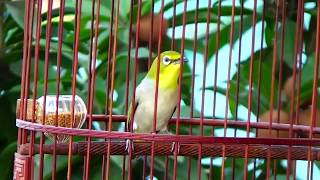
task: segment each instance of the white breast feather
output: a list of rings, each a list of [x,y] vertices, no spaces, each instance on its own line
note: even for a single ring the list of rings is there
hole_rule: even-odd
[[[136,90],[136,99],[138,103],[137,109],[136,109],[134,117],[134,131],[142,133],[153,132],[154,111],[155,89],[155,81],[145,78],[139,85]],[[177,89],[173,89],[165,90],[159,88],[158,93],[157,117],[157,125],[156,129],[157,131],[165,129],[168,121],[171,117],[176,106],[177,102]]]

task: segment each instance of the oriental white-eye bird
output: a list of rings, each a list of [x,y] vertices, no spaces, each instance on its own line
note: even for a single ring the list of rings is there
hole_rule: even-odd
[[[160,57],[155,58],[148,73],[137,87],[135,97],[134,108],[133,110],[131,102],[128,112],[127,125],[128,129],[132,132],[141,133],[149,133],[153,132],[154,117],[155,97],[156,88],[157,70],[158,63],[160,63],[159,68],[158,94],[157,99],[156,132],[163,133],[169,133],[167,128],[168,122],[174,113],[175,111],[178,99],[178,83],[180,72],[181,67],[180,63],[187,60],[179,53],[174,51],[165,51],[160,54]],[[133,121],[133,126],[132,131],[130,128],[131,121]],[[127,141],[127,148],[128,148],[130,141]]]

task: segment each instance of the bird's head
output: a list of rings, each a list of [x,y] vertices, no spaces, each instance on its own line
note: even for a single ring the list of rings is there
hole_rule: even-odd
[[[147,77],[151,79],[156,80],[157,74],[157,70],[158,62],[160,63],[159,72],[159,87],[162,88],[176,88],[180,72],[180,64],[182,61],[186,61],[186,58],[182,57],[181,54],[175,51],[165,51],[160,54],[160,58],[155,58],[147,75]]]

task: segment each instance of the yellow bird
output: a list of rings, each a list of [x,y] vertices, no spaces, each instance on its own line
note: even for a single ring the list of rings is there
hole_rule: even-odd
[[[156,89],[157,68],[157,64],[160,63],[159,73],[159,77],[157,107],[156,132],[163,133],[169,133],[167,128],[168,122],[172,116],[175,111],[177,103],[178,97],[178,82],[181,68],[180,63],[186,60],[181,54],[175,51],[166,51],[161,53],[159,58],[155,58],[148,73],[137,87],[135,97],[135,105],[133,110],[132,107],[132,102],[129,107],[127,121],[127,125],[128,129],[132,132],[141,133],[149,133],[153,132],[155,95]],[[132,114],[133,112],[133,128],[131,131],[130,127]],[[127,141],[127,148],[128,148],[130,141]]]

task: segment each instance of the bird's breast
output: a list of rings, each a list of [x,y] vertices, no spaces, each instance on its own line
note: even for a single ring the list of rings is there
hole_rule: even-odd
[[[136,127],[136,132],[152,132],[153,128],[155,103],[156,102],[155,98],[155,83],[148,81],[143,81],[137,88],[136,95],[138,99],[138,106],[135,112],[134,119],[134,123]],[[156,127],[157,131],[162,129],[166,127],[168,122],[172,115],[177,103],[177,89],[164,89],[158,88],[157,105],[157,115],[156,122],[157,120]]]

